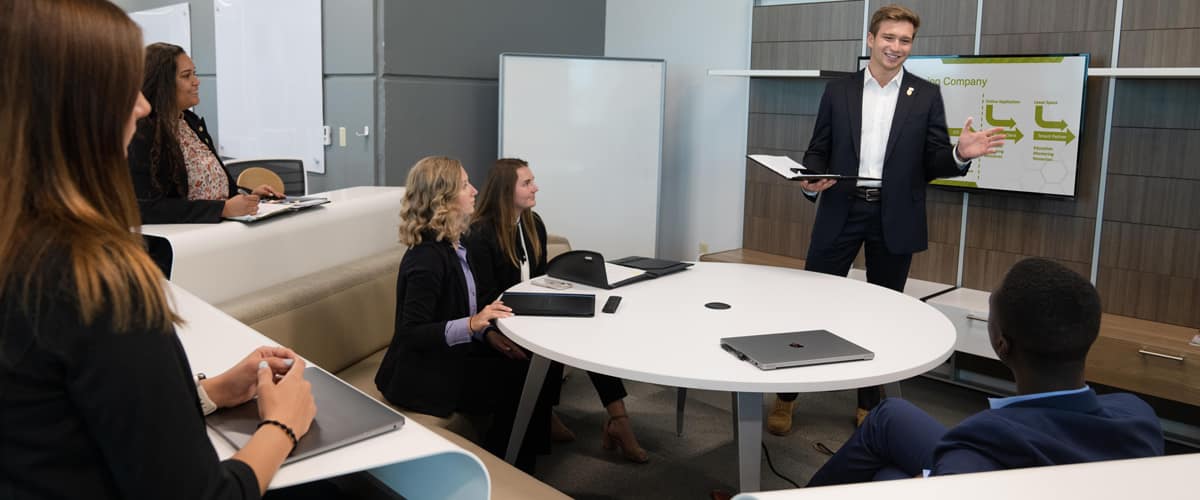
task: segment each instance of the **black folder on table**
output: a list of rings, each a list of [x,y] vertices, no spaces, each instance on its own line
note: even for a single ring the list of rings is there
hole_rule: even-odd
[[[603,289],[611,289],[637,282],[655,278],[656,276],[643,270],[617,264],[610,264],[605,262],[601,254],[597,252],[586,250],[573,250],[557,256],[548,263],[546,274],[554,278],[570,281]]]
[[[664,259],[659,259],[636,256],[631,256],[611,261],[611,263],[643,270],[647,273],[657,277],[663,276],[688,269],[694,264],[690,263]]]
[[[404,425],[405,420],[403,416],[317,367],[308,367],[304,373],[305,379],[310,382],[314,399],[319,410],[307,433],[300,440],[284,464],[290,463],[323,453],[397,429]],[[261,420],[256,399],[235,407],[222,409],[206,417],[206,422],[234,447],[241,449],[256,431]]]
[[[536,316],[593,317],[595,312],[595,295],[587,294],[511,292],[505,292],[500,299],[506,306],[510,307],[515,315]]]

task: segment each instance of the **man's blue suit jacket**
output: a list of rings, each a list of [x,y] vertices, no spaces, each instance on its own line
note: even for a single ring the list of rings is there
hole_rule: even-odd
[[[897,103],[885,152],[882,180],[882,228],[885,245],[891,254],[910,254],[925,250],[928,245],[925,200],[926,184],[935,178],[961,175],[947,132],[944,105],[938,86],[905,71],[900,87]],[[805,166],[816,171],[845,175],[858,175],[861,132],[864,70],[832,82],[827,85],[821,100],[812,138],[802,161]],[[829,246],[840,233],[853,203],[855,185],[854,181],[842,181],[820,194],[811,247],[815,249]]]
[[[946,433],[935,449],[933,475],[974,472],[1156,456],[1164,454],[1164,445],[1160,422],[1151,408],[1139,398],[1129,394],[1121,393],[1098,396],[1091,389],[1082,393],[1024,401],[1003,408],[986,410],[970,417]]]

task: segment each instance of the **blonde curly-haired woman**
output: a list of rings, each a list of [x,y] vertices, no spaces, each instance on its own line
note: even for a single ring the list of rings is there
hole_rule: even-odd
[[[470,258],[460,240],[468,228],[477,193],[460,161],[437,156],[420,159],[410,170],[401,207],[400,241],[409,247],[402,260],[398,274],[395,332],[374,382],[389,402],[420,413],[444,417],[456,412],[493,415],[492,424],[484,435],[484,447],[497,456],[504,456],[528,366],[527,354],[492,326],[492,320],[511,316],[511,309],[499,301],[480,305]],[[531,472],[535,454],[548,451],[549,406],[539,401],[529,425],[516,465]]]

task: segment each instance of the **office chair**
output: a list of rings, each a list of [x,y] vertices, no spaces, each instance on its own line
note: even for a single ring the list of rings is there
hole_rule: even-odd
[[[224,164],[234,179],[239,179],[242,172],[253,167],[260,167],[275,173],[282,181],[284,195],[290,196],[302,196],[307,195],[307,175],[302,160],[296,159],[249,159],[230,161]],[[248,185],[243,185],[247,187],[255,187]]]
[[[285,190],[284,183],[279,175],[268,169],[256,166],[245,168],[237,177],[236,182],[238,186],[249,189],[265,184],[268,185],[278,192],[284,192],[285,195],[294,195]]]

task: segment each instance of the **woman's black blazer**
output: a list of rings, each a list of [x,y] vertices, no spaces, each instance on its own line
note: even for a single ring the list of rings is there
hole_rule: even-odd
[[[473,224],[470,231],[464,238],[464,243],[472,260],[472,270],[475,275],[480,307],[497,299],[504,291],[520,282],[520,268],[513,265],[500,247],[497,233],[488,221],[480,221]],[[535,230],[539,237],[540,258],[530,262],[530,277],[536,277],[546,273],[547,232],[541,217],[534,213]],[[525,239],[525,248],[532,248],[533,244],[525,234],[521,233],[517,236]],[[515,249],[520,254],[522,246],[514,239]]]
[[[375,378],[376,386],[389,402],[422,413],[445,417],[454,411],[466,379],[465,365],[472,343],[447,346],[444,333],[447,322],[470,315],[466,281],[458,258],[451,244],[444,241],[434,241],[434,235],[426,233],[422,242],[409,249],[402,259],[397,281],[395,333]]]
[[[134,190],[137,197],[143,224],[188,223],[220,223],[225,200],[187,200],[187,171],[171,172],[161,165],[152,176],[150,151],[153,141],[153,125],[150,119],[141,119],[128,151],[128,159]],[[237,195],[237,186],[217,153],[204,119],[186,109],[183,114],[186,123],[208,147],[220,163],[228,179],[229,189],[228,198]]]

